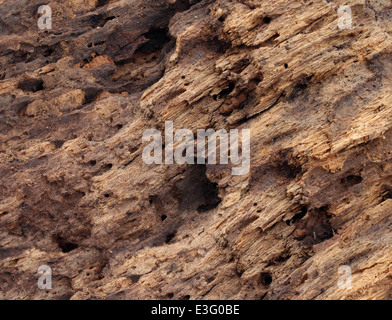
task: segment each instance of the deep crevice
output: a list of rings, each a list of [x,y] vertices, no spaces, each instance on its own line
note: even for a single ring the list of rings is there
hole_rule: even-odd
[[[357,175],[348,175],[348,176],[341,179],[340,182],[342,184],[347,188],[361,183],[363,179],[362,178],[361,176]]]
[[[68,253],[78,248],[78,245],[75,243],[68,241],[60,235],[56,234],[58,235],[53,235],[53,240],[57,243],[58,247],[62,250],[63,253]]]
[[[30,79],[25,79],[20,81],[18,85],[18,89],[20,89],[24,91],[25,92],[31,92],[36,93],[34,92],[40,91],[44,89],[44,84],[43,80],[39,79],[29,78]]]
[[[271,284],[273,279],[271,273],[267,272],[261,272],[259,275],[258,284],[260,284],[265,287],[269,287]]]

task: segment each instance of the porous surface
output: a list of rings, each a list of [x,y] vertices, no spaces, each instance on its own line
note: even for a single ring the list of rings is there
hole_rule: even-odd
[[[0,0],[0,298],[5,299],[388,299],[391,293],[392,193],[392,2],[388,0],[270,0],[68,0],[47,2],[39,0]],[[164,129],[165,121],[174,121],[174,128],[199,129],[251,129],[251,167],[248,175],[232,176],[231,165],[146,165],[142,159],[142,133],[149,128]],[[37,26],[38,6],[46,4],[53,10],[53,30],[40,30]],[[40,265],[51,266],[53,274],[53,290],[40,290],[37,285]],[[353,29],[338,29],[339,5],[350,5],[353,17]],[[352,271],[352,289],[338,288],[338,267],[348,265]]]

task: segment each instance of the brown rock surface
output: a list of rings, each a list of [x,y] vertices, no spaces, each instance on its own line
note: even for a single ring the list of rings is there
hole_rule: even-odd
[[[306,1],[204,0],[70,0],[46,2],[39,0],[0,0],[0,289],[2,299],[384,299],[391,296],[392,226],[392,2],[385,0]],[[174,121],[175,128],[200,129],[251,129],[251,170],[246,176],[232,176],[230,165],[145,165],[142,160],[144,129],[162,128],[167,120]],[[37,28],[37,8],[44,3],[52,7],[54,29],[43,31]],[[38,268],[47,264],[53,269],[53,289],[45,291],[37,288]],[[341,31],[337,26],[339,5],[352,7],[353,28]],[[338,288],[338,267],[348,265],[352,270],[352,290]]]

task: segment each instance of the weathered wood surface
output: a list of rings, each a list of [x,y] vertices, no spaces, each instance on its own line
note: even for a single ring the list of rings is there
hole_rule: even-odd
[[[84,0],[45,1],[0,0],[0,241],[0,286],[2,299],[58,298],[89,299],[389,299],[391,291],[392,226],[392,5],[391,1],[362,0],[328,1],[317,0],[231,1],[146,0],[120,1]],[[173,120],[176,128],[251,129],[251,170],[247,176],[232,176],[229,165],[145,165],[142,160],[142,133],[149,128],[163,128],[166,120]],[[37,28],[37,8],[43,4],[51,5],[53,12],[53,30],[42,31]],[[50,265],[53,271],[53,290],[42,291],[37,286],[39,265]],[[341,4],[352,7],[353,25],[350,30],[339,30],[337,9]],[[352,288],[346,291],[338,287],[338,267],[348,265],[352,270]]]

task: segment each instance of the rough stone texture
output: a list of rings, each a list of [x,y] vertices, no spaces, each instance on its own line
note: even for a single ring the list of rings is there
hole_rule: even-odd
[[[47,2],[39,0],[0,0],[0,286],[2,299],[387,299],[391,297],[392,217],[392,37],[392,0],[276,0],[272,1],[240,0],[68,0]],[[176,128],[251,129],[251,170],[247,176],[232,176],[230,165],[145,165],[142,160],[142,133],[149,128],[163,129],[165,120],[173,120]],[[38,7],[43,4],[51,5],[53,12],[53,30],[43,32],[37,28]],[[354,24],[352,30],[339,30],[337,8],[344,3],[352,7]],[[37,288],[39,265],[50,265],[53,271],[53,290],[44,291]],[[347,264],[352,268],[352,290],[338,289],[338,267]]]

